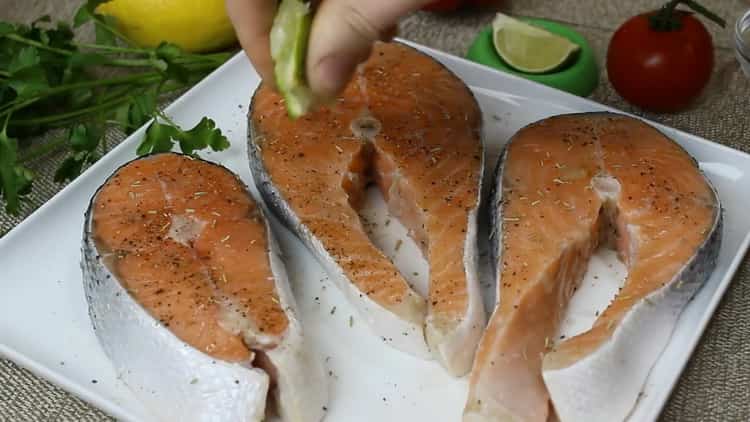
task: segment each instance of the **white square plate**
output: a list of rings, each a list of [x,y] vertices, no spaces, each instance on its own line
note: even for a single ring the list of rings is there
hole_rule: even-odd
[[[117,377],[90,327],[79,267],[83,215],[92,194],[116,168],[135,157],[135,149],[143,133],[142,127],[0,240],[0,354],[123,420],[144,421],[152,418]],[[329,370],[331,398],[326,422],[427,420],[435,422],[459,422],[466,394],[466,379],[452,379],[433,361],[422,361],[392,349],[371,334],[301,244],[275,221],[305,328]],[[652,371],[630,420],[649,421],[656,419],[750,243],[750,220],[744,217],[750,207],[750,155],[659,125],[653,124],[684,146],[696,159],[717,188],[725,211],[723,242],[717,268],[702,290],[684,311],[670,343]],[[474,91],[484,112],[488,167],[493,167],[500,148],[517,129],[533,121],[555,114],[614,109],[408,42],[439,60],[461,77]],[[203,155],[234,170],[254,190],[246,158],[246,114],[250,96],[260,80],[243,54],[239,54],[176,101],[166,111],[178,124],[191,126],[205,115],[213,118],[231,141],[231,148],[223,152]],[[394,258],[408,275],[425,267],[417,250],[407,243]],[[396,237],[403,236],[403,228],[392,223],[393,229],[376,240],[390,250]],[[371,212],[378,214],[378,200],[374,198]]]

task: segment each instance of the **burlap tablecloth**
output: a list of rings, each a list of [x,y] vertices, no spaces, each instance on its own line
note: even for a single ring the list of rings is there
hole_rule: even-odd
[[[739,15],[750,7],[750,0],[705,0],[702,2],[727,19],[728,25],[724,30],[708,23],[717,47],[715,74],[703,96],[690,110],[670,115],[643,113],[625,103],[608,84],[603,64],[608,42],[613,31],[624,19],[637,13],[657,7],[662,0],[607,1],[597,0],[506,0],[501,7],[504,12],[516,15],[548,18],[571,24],[587,37],[596,51],[601,69],[601,83],[590,98],[626,111],[632,112],[750,153],[750,80],[743,76],[733,56],[731,28]],[[750,342],[744,339],[750,335],[750,258],[746,258],[693,356],[661,417],[665,421],[750,421]],[[107,415],[10,362],[0,359],[0,421],[48,421],[67,420],[96,421],[109,419]],[[464,55],[467,47],[479,28],[492,20],[492,12],[468,12],[449,16],[438,16],[420,12],[405,19],[400,26],[402,37],[458,55]],[[68,19],[79,2],[67,0],[0,0],[0,19],[27,21],[43,14]],[[61,157],[54,153],[32,164],[40,175],[32,200],[24,206],[23,216],[27,215],[62,187],[51,182],[51,177]],[[23,219],[9,216],[0,211],[0,234],[6,232]]]

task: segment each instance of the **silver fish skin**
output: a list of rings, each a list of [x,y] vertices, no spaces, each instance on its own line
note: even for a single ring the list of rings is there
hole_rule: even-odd
[[[269,260],[280,302],[289,321],[289,325],[281,343],[270,349],[263,350],[264,366],[271,365],[273,374],[248,362],[226,362],[203,353],[177,337],[132,297],[109,268],[106,255],[98,249],[92,227],[95,198],[104,184],[93,195],[85,215],[80,266],[90,322],[101,347],[119,377],[156,420],[172,421],[221,422],[260,422],[266,419],[269,393],[275,397],[276,411],[285,422],[317,422],[323,419],[328,399],[327,378],[321,361],[304,336],[278,243],[262,208],[258,207],[266,227]],[[257,333],[247,333],[247,337],[257,337]],[[132,161],[154,157],[150,155]]]
[[[635,303],[624,315],[609,338],[594,351],[569,366],[560,368],[550,362],[549,356],[554,355],[554,347],[542,355],[541,375],[556,417],[562,422],[625,421],[630,415],[644,387],[647,377],[671,339],[680,315],[714,272],[721,248],[724,221],[722,205],[716,188],[700,169],[697,161],[690,155],[691,161],[708,186],[714,211],[709,227],[693,254],[674,275],[661,286]],[[517,216],[508,215],[504,208],[504,183],[510,148],[517,135],[507,142],[501,151],[493,173],[490,196],[490,259],[499,302],[510,299],[501,297],[502,263],[520,259],[515,256],[502,256],[505,248],[503,236],[504,224],[519,224]],[[530,421],[546,413],[546,409],[536,412],[534,418],[524,419],[501,402],[495,402],[497,391],[494,382],[503,382],[480,375],[480,371],[491,372],[491,368],[475,368],[475,381],[464,411],[464,422],[487,422],[505,418]],[[535,122],[518,131],[537,125],[543,126],[554,119],[565,118],[621,119],[628,117],[617,113],[596,112],[566,114]],[[579,252],[585,257],[591,245],[586,242]],[[583,272],[571,270],[569,276],[582,278],[586,267]],[[527,201],[546,200],[545,196],[535,197]],[[671,138],[652,127],[660,135],[675,143]],[[502,321],[496,326],[504,327]]]

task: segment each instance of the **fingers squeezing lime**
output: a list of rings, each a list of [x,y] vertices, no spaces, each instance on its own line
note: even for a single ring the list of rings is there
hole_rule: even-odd
[[[291,118],[296,118],[306,113],[313,104],[313,96],[306,79],[305,70],[307,47],[312,18],[309,2],[298,0],[282,0],[275,17],[270,34],[270,43],[271,55],[274,62],[274,74],[277,87],[284,98],[288,114]]]

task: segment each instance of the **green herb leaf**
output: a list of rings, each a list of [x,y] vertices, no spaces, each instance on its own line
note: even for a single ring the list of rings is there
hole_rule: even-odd
[[[46,79],[46,75],[44,71],[41,67],[31,67],[33,68],[24,69],[13,74],[11,78],[7,82],[9,86],[15,90],[19,98],[27,98],[49,87]]]
[[[3,130],[0,134],[0,179],[2,179],[2,190],[0,190],[6,203],[6,211],[13,213],[18,212],[19,202],[19,196],[16,181],[15,169],[17,150],[17,140],[7,137],[7,131]]]
[[[128,123],[126,133],[131,133],[152,118],[156,108],[156,92],[153,90],[149,90],[135,97],[130,107],[128,117]]]
[[[57,170],[54,177],[55,182],[62,182],[75,179],[81,173],[84,166],[95,162],[98,158],[96,152],[101,140],[101,133],[91,125],[77,124],[70,129],[68,133],[68,142],[72,149],[73,153],[66,158]]]
[[[71,181],[78,177],[82,173],[84,165],[91,164],[95,162],[99,157],[94,153],[88,152],[81,152],[68,157],[67,157],[56,171],[53,180],[58,183],[63,183],[67,181]]]
[[[16,23],[15,26],[15,30],[16,34],[22,36],[26,37],[27,36],[32,32],[32,28],[30,26],[18,23]]]
[[[95,39],[97,44],[102,45],[113,46],[117,44],[115,35],[106,27],[108,26],[113,27],[115,23],[115,18],[108,16],[101,16],[99,21],[96,22],[95,27]]]
[[[6,104],[11,99],[15,97],[15,91],[11,89],[11,88],[4,84],[0,83],[0,104]]]
[[[131,105],[130,103],[125,103],[117,108],[114,112],[114,120],[121,128],[125,132],[127,132],[129,128],[129,113]]]
[[[50,41],[49,35],[45,29],[38,24],[43,23],[48,23],[52,20],[49,15],[45,15],[39,18],[38,18],[31,23],[30,29],[29,33],[25,35],[26,37],[34,40],[39,41],[43,44],[48,45]]]
[[[167,78],[175,80],[182,83],[188,83],[190,73],[185,67],[179,64],[171,62],[168,62],[167,68],[164,72]]]
[[[7,136],[6,130],[3,130],[0,134],[0,191],[5,201],[5,208],[8,213],[16,214],[19,209],[21,196],[29,192],[34,173],[17,164],[17,140]]]
[[[47,31],[45,31],[41,30],[40,32],[39,30],[39,38],[42,43],[42,44],[49,45],[50,41],[49,35]]]
[[[56,29],[52,30],[47,30],[46,33],[49,39],[48,44],[53,47],[58,48],[70,48],[72,42],[74,37],[74,33],[68,24],[63,22],[58,22]]]
[[[60,183],[71,180],[73,180],[80,175],[83,170],[84,165],[91,164],[95,162],[99,157],[95,152],[83,151],[74,154],[66,158],[57,170],[54,176],[54,181]]]
[[[95,17],[95,10],[99,5],[110,0],[89,0],[81,6],[77,11],[74,17],[74,27],[78,27],[82,25]]]
[[[90,13],[86,4],[84,4],[79,8],[74,16],[74,27],[77,28],[81,26],[92,19],[92,14]]]
[[[31,192],[32,185],[35,175],[31,170],[24,167],[20,165],[15,165],[14,171],[16,178],[16,184],[17,190],[19,197],[27,195]]]
[[[72,149],[76,152],[93,151],[98,147],[100,138],[99,134],[88,126],[83,124],[78,124],[71,128],[69,132],[69,141]]]
[[[10,63],[8,68],[8,72],[12,74],[24,69],[38,65],[40,63],[40,59],[38,51],[35,47],[29,47],[22,48]]]
[[[174,44],[166,42],[162,42],[155,50],[156,56],[167,61],[172,61],[179,57],[183,55],[182,49],[178,46]]]
[[[182,49],[177,45],[165,42],[162,42],[155,50],[155,56],[165,62],[166,66],[163,71],[168,79],[173,79],[183,83],[187,83],[189,78],[189,72],[187,68],[176,62],[176,59],[180,57],[184,54]]]
[[[70,102],[73,107],[80,107],[89,104],[93,98],[93,90],[86,88],[81,88],[83,89],[78,89],[71,92],[70,97]]]
[[[54,177],[54,182],[61,183],[66,181],[75,179],[81,173],[83,165],[83,160],[75,156],[69,156],[64,160],[60,166],[56,171]]]
[[[230,144],[219,128],[217,128],[214,121],[204,116],[199,123],[191,129],[185,132],[181,132],[178,138],[180,143],[180,147],[183,153],[192,155],[195,150],[200,150],[209,147],[215,151],[220,151],[228,148]]]
[[[8,67],[8,71],[10,74],[7,84],[16,91],[18,97],[27,97],[49,86],[47,80],[45,71],[40,65],[40,57],[37,49],[33,47],[25,47],[18,52],[13,58]]]
[[[152,153],[167,152],[172,150],[173,144],[173,139],[177,138],[179,129],[167,124],[158,123],[155,119],[149,126],[143,139],[137,148],[136,153],[140,156]]]
[[[60,49],[70,50],[74,49],[71,45],[74,35],[68,24],[59,21],[54,29],[49,27],[50,25],[39,26],[39,22],[50,22],[47,20],[36,20],[30,27],[20,26],[17,35],[32,41],[36,41],[42,44]]]
[[[179,142],[180,149],[183,154],[194,155],[196,151],[204,149],[208,147],[215,151],[220,151],[228,148],[230,144],[228,140],[216,126],[214,121],[208,117],[203,117],[200,122],[188,131],[184,131],[177,126],[171,123],[162,123],[155,121],[150,125],[143,140],[137,149],[138,156],[152,153],[172,151],[175,141]]]
[[[15,32],[17,28],[13,25],[7,22],[0,22],[0,37],[4,37],[4,36]]]

